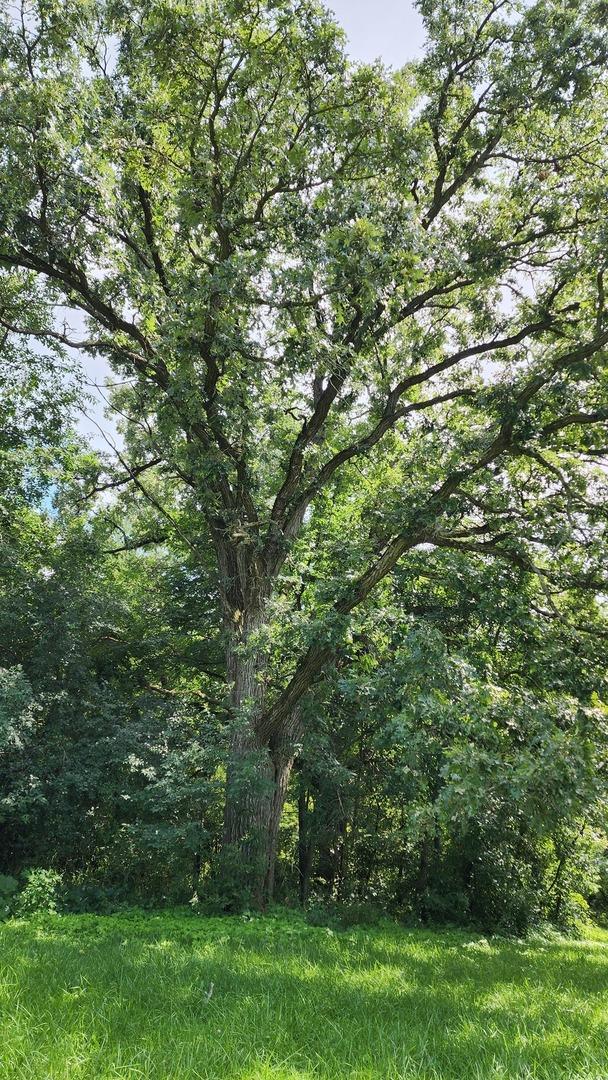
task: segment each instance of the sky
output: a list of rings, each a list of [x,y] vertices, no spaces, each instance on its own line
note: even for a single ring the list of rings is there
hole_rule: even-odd
[[[348,40],[348,50],[353,59],[366,62],[380,59],[390,67],[397,68],[420,54],[424,38],[421,19],[411,0],[325,0],[346,32]],[[109,449],[100,428],[115,442],[117,438],[115,425],[111,417],[104,416],[104,403],[102,394],[95,389],[95,384],[102,385],[109,372],[103,359],[86,358],[82,360],[89,391],[95,399],[87,408],[87,415],[82,417],[79,424],[80,429],[93,444],[101,449]]]
[[[421,19],[411,0],[327,0],[328,5],[346,31],[349,39],[349,52],[356,60],[371,61],[379,58],[396,69],[415,57],[421,50],[424,38]]]

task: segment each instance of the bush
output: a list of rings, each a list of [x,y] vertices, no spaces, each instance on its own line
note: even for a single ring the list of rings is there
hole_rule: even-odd
[[[310,925],[316,927],[326,927],[337,928],[337,922],[334,906],[326,905],[315,903],[310,906],[306,911],[306,922]]]
[[[18,881],[14,877],[6,875],[0,874],[0,918],[7,916],[11,910],[11,898],[18,888]]]
[[[88,913],[99,914],[111,914],[121,911],[126,905],[126,898],[123,890],[116,886],[97,885],[91,882],[81,882],[66,887],[62,894],[62,907],[68,912],[76,914]]]
[[[416,909],[422,921],[430,923],[457,925],[465,925],[471,921],[469,911],[469,898],[464,889],[447,885],[441,882],[442,887],[436,887],[425,891],[417,902]]]
[[[306,920],[310,925],[346,929],[357,926],[373,926],[379,923],[386,913],[374,903],[366,901],[345,903],[333,902],[311,904],[306,913]]]
[[[24,871],[25,885],[21,892],[17,895],[12,906],[12,915],[21,916],[42,913],[56,913],[58,909],[63,882],[62,875],[53,870],[38,868]]]

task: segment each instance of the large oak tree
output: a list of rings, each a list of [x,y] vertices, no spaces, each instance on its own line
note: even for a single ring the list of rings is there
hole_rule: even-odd
[[[205,561],[212,545],[223,612],[232,737],[226,789],[224,867],[235,866],[258,902],[271,894],[278,822],[304,715],[300,703],[328,666],[355,610],[411,551],[447,547],[535,574],[547,587],[548,614],[555,615],[563,588],[602,589],[603,498],[608,398],[606,383],[605,232],[608,8],[599,1],[420,0],[430,40],[424,59],[395,75],[347,61],[341,32],[315,0],[116,0],[38,0],[5,10],[1,43],[0,321],[12,339],[32,338],[107,358],[121,385],[113,395],[127,428],[113,489],[125,483],[151,502],[166,537],[177,536]],[[304,614],[278,662],[272,657],[273,625],[297,609]],[[333,504],[344,548],[343,571],[336,574],[335,529],[326,535],[316,524]],[[86,334],[69,332],[70,311],[85,313]],[[314,603],[306,601],[307,584],[314,573]]]

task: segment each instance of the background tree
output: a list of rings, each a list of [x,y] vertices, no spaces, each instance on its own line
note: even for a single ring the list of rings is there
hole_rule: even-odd
[[[586,596],[578,620],[550,622],[535,610],[537,582],[518,571],[507,571],[487,560],[440,552],[396,573],[391,587],[383,586],[382,604],[362,608],[331,672],[316,693],[297,773],[299,841],[296,853],[292,821],[283,829],[280,883],[290,893],[297,866],[301,899],[393,909],[424,919],[468,920],[522,930],[540,918],[572,919],[572,893],[593,894],[590,852],[601,856],[606,817],[605,791],[606,717],[597,695],[605,698],[602,615]]]

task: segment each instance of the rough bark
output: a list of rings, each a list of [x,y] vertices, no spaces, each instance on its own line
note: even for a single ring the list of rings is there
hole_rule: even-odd
[[[308,804],[309,800],[308,792],[302,790],[298,800],[298,860],[299,894],[300,903],[305,906],[309,895],[313,861],[314,843],[310,825]]]
[[[293,761],[293,753],[288,758],[284,758],[274,761],[274,784],[268,829],[264,891],[264,903],[273,900],[280,823],[288,787]]]
[[[277,740],[270,745],[263,745],[252,728],[240,732],[233,742],[227,780],[224,825],[224,863],[238,871],[238,877],[244,884],[250,900],[256,907],[263,908],[273,897],[280,823],[295,754],[296,737],[291,723],[280,732]]]
[[[222,877],[227,900],[234,903],[248,902],[262,909],[272,898],[280,822],[300,730],[299,712],[295,710],[270,734],[260,731],[265,692],[265,662],[263,653],[251,639],[262,624],[262,613],[260,609],[240,613],[237,627],[232,630],[228,647],[227,666],[231,689],[230,693],[231,737],[225,802],[222,859]]]
[[[244,892],[249,891],[251,901],[259,905],[263,902],[264,858],[272,798],[273,772],[267,748],[257,735],[256,724],[263,710],[264,697],[263,660],[252,638],[262,622],[260,610],[245,611],[232,604],[227,650],[227,671],[230,689],[229,711],[231,728],[226,783],[221,871],[222,883],[228,901],[238,903],[238,882],[242,880]]]
[[[295,709],[281,726],[272,740],[270,749],[274,771],[274,782],[268,834],[265,887],[265,898],[268,902],[273,898],[280,823],[297,746],[301,733],[301,721],[299,709]]]

